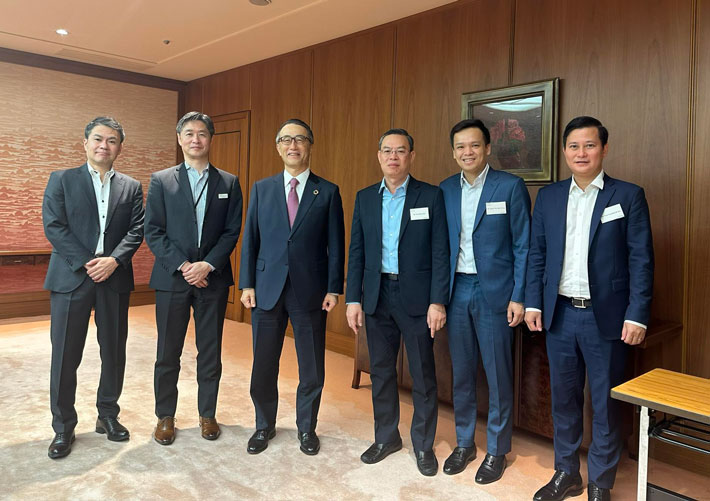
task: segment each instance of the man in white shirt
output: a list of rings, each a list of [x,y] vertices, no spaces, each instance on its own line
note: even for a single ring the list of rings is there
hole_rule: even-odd
[[[75,439],[74,429],[77,423],[77,416],[74,406],[77,381],[76,373],[81,360],[91,312],[93,307],[102,363],[97,398],[98,417],[95,430],[113,441],[129,440],[129,432],[117,419],[120,409],[117,402],[122,391],[126,356],[127,322],[130,292],[134,286],[131,259],[143,240],[143,224],[144,214],[142,188],[139,182],[114,170],[113,165],[121,151],[125,136],[122,126],[111,117],[97,117],[86,125],[84,143],[87,160],[81,167],[52,172],[44,196],[42,212],[45,234],[53,248],[44,287],[50,291],[52,360],[51,365],[50,398],[55,436],[48,450],[49,457],[55,459],[68,455]]]
[[[342,202],[338,187],[310,171],[310,153],[314,135],[307,123],[292,118],[282,124],[276,135],[276,148],[284,167],[282,172],[254,183],[250,196],[241,255],[239,286],[243,291],[241,301],[252,313],[253,351],[254,356],[250,391],[256,413],[256,430],[248,442],[247,453],[257,454],[265,450],[275,433],[278,404],[278,391],[277,387],[279,364],[287,322],[291,320],[299,368],[299,382],[296,400],[297,411],[296,420],[301,451],[309,456],[319,453],[320,442],[315,430],[324,382],[326,315],[338,304],[338,295],[344,292],[344,224]]]
[[[610,389],[623,381],[628,346],[643,342],[650,316],[650,307],[653,290],[653,250],[649,212],[643,189],[638,186],[611,178],[602,170],[602,162],[608,151],[608,132],[597,119],[583,115],[570,121],[563,134],[563,146],[566,161],[573,177],[539,190],[534,209],[525,301],[527,326],[533,331],[547,330],[546,340],[550,369],[555,458],[555,474],[550,482],[536,492],[534,501],[554,501],[581,494],[583,486],[579,470],[579,448],[582,438],[585,371],[589,382],[594,413],[592,439],[588,455],[588,499],[593,500],[609,500],[622,445],[621,429],[618,425],[617,406],[610,396]]]

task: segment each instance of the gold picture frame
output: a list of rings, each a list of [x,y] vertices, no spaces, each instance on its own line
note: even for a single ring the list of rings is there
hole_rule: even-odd
[[[491,133],[491,153],[489,163],[493,168],[512,173],[521,177],[529,184],[547,184],[557,180],[557,140],[558,118],[559,78],[496,89],[462,94],[462,118],[476,118],[482,120]]]

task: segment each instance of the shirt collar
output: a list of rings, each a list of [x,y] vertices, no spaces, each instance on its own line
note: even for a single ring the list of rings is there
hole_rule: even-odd
[[[287,187],[290,183],[291,179],[295,177],[300,185],[303,185],[307,180],[309,176],[310,172],[310,167],[303,171],[303,172],[296,176],[292,176],[285,170],[283,171],[284,179],[284,187]]]
[[[88,170],[91,175],[100,176],[100,172],[92,166],[88,161],[87,159],[87,164]],[[111,168],[107,173],[109,178],[112,178],[115,173],[115,172],[112,166]]]
[[[466,185],[472,188],[480,185],[481,186],[484,184],[489,170],[489,164],[487,163],[483,170],[476,178],[473,183],[474,184],[469,184],[465,177],[462,169],[460,179],[461,186],[463,189]]]
[[[403,193],[406,194],[408,183],[410,178],[409,174],[403,183],[403,184],[398,187],[395,191],[395,193],[393,196],[399,193]],[[378,191],[381,193],[386,189],[386,184],[384,176],[383,178]]]
[[[589,186],[593,186],[599,189],[599,190],[603,190],[604,186],[604,174],[603,168],[598,175],[592,180]],[[570,187],[570,193],[575,190],[583,191],[578,185],[575,180],[573,175],[571,180]]]
[[[203,170],[201,174],[194,168],[192,167],[185,160],[184,164],[188,173],[188,175],[190,171],[194,171],[198,176],[203,177],[201,176],[208,177],[210,164],[208,163],[207,167]]]

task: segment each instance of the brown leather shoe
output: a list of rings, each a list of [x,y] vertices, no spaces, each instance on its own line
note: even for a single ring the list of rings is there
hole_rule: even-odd
[[[211,440],[215,440],[219,437],[221,432],[218,424],[215,418],[200,417],[199,421],[201,429],[201,434],[204,439]]]
[[[170,416],[159,419],[153,435],[156,442],[162,445],[168,445],[172,444],[175,438],[175,418]]]

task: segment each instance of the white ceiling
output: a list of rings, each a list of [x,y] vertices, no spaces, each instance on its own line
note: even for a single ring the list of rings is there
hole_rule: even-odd
[[[187,81],[332,39],[450,3],[455,0],[275,0],[267,7],[254,6],[247,0],[117,0],[100,2],[85,0],[0,0],[0,47],[79,61],[152,75]],[[54,33],[57,28],[66,28],[70,34],[63,37]]]

